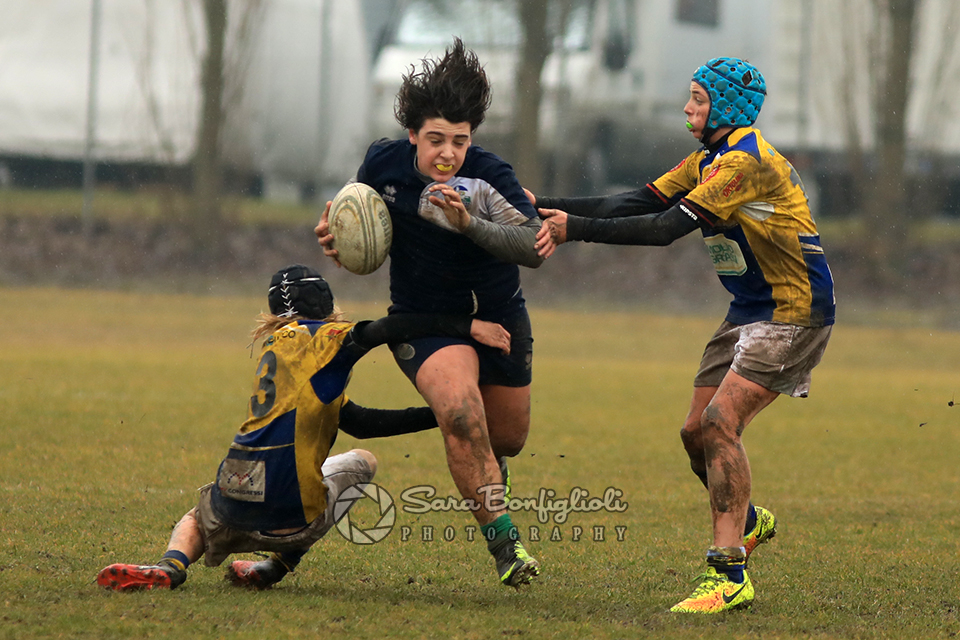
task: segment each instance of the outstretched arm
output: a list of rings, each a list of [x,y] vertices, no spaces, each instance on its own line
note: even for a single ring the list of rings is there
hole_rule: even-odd
[[[501,325],[464,316],[455,316],[432,314],[395,314],[373,321],[365,321],[356,324],[351,333],[352,341],[362,349],[369,350],[381,344],[404,341],[426,336],[445,336],[471,338],[484,345],[499,349],[508,355],[510,350],[510,334]]]
[[[681,202],[661,213],[613,218],[587,218],[569,215],[563,211],[542,208],[539,213],[546,218],[544,225],[537,237],[536,247],[540,255],[547,259],[561,243],[572,240],[610,244],[664,246],[704,225],[711,227],[715,218],[700,207],[694,207],[685,201]]]
[[[555,198],[544,196],[534,196],[530,199],[538,209],[555,209],[564,211],[575,216],[587,218],[611,218],[635,216],[663,211],[669,208],[679,200],[679,196],[669,199],[649,184],[637,190],[606,196],[567,198]],[[528,191],[528,197],[533,196]]]
[[[339,411],[339,429],[355,438],[362,439],[396,436],[436,428],[438,423],[430,407],[416,407],[396,410],[367,408],[348,400]]]

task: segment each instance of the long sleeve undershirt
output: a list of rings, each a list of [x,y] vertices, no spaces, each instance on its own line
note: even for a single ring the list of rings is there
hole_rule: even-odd
[[[568,213],[567,226],[567,239],[608,244],[665,246],[697,229],[703,224],[711,224],[711,214],[685,201],[671,202],[663,200],[649,185],[637,190],[605,197],[563,198],[538,197],[536,207],[541,208],[559,209]]]
[[[537,233],[542,225],[538,217],[530,219],[518,226],[514,226],[498,224],[472,216],[470,223],[462,233],[475,243],[502,261],[532,268],[537,268],[543,263],[543,259],[539,256],[534,248]]]

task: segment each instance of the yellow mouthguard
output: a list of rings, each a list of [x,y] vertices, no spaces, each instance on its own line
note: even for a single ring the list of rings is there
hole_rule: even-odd
[[[453,167],[453,165],[451,165],[437,164],[436,166],[440,171],[445,172],[450,171]]]

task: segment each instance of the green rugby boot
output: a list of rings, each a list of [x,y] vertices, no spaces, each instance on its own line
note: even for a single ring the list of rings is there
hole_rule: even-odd
[[[540,566],[538,561],[529,555],[520,541],[516,540],[505,539],[500,543],[493,546],[490,550],[495,560],[501,583],[506,586],[519,589],[521,585],[529,584],[531,580],[540,574]]]

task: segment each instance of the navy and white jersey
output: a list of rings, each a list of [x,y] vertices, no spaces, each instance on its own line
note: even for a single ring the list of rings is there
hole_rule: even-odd
[[[384,140],[372,144],[357,174],[357,181],[370,185],[381,195],[391,214],[394,234],[390,254],[391,312],[450,313],[466,313],[482,318],[498,317],[524,307],[518,266],[500,260],[451,227],[440,209],[429,203],[427,189],[435,183],[416,169],[416,147],[407,140]],[[471,146],[457,175],[446,183],[459,191],[465,207],[471,216],[503,225],[520,225],[538,216],[524,193],[511,166],[499,157],[476,146]]]

